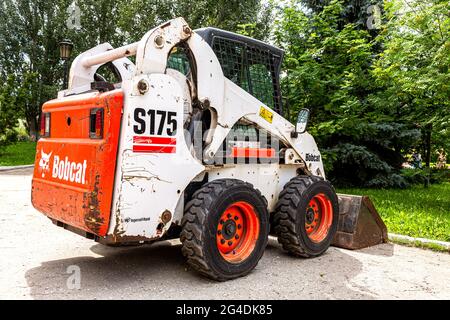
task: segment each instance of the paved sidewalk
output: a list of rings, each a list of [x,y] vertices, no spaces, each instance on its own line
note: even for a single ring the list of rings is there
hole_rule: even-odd
[[[0,172],[16,171],[21,170],[28,170],[34,168],[34,164],[32,164],[30,165],[11,166],[0,166]],[[27,172],[29,171],[25,171]]]
[[[357,251],[350,251],[332,247],[323,256],[313,259],[296,259],[285,254],[275,240],[271,239],[265,254],[255,270],[246,277],[223,283],[210,281],[187,269],[178,241],[165,242],[149,246],[122,248],[111,248],[103,246],[55,226],[45,217],[32,208],[30,198],[31,168],[19,171],[0,173],[0,278],[0,299],[147,299],[349,299],[450,299],[450,254],[390,244],[385,244]],[[66,273],[74,266],[81,271],[81,289],[69,289],[67,283],[71,274]]]

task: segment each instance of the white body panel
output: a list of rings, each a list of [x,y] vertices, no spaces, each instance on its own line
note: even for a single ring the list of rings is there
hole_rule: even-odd
[[[296,171],[299,166],[297,165],[281,165],[277,163],[271,164],[244,164],[228,166],[222,168],[218,167],[214,168],[207,168],[207,172],[209,173],[209,181],[226,178],[237,179],[251,183],[258,189],[268,202],[268,208],[269,212],[273,212],[277,203],[279,194],[282,190],[284,185],[293,177],[296,176]]]
[[[154,107],[177,113],[177,123],[183,123],[184,108],[183,97],[183,90],[175,79],[165,74],[151,74],[144,76],[138,77],[124,85],[125,96],[124,107],[124,119],[121,131],[116,171],[115,186],[112,209],[112,217],[109,230],[109,234],[122,237],[130,237],[153,238],[163,234],[170,225],[170,223],[165,224],[163,228],[158,230],[158,226],[161,222],[161,215],[168,210],[174,219],[180,221],[181,217],[174,217],[175,208],[187,185],[200,173],[204,170],[204,166],[197,160],[193,158],[187,147],[182,130],[178,130],[174,137],[176,141],[176,153],[133,153],[133,139],[136,135],[133,130],[133,113],[136,108],[148,109]],[[146,79],[152,89],[144,96],[137,94],[133,89],[141,78]]]
[[[214,131],[212,143],[205,149],[205,157],[207,161],[214,155],[233,126],[239,119],[244,118],[254,123],[260,127],[266,130],[294,149],[306,163],[308,171],[314,175],[318,175],[325,178],[320,152],[313,137],[307,132],[299,135],[298,138],[291,138],[291,132],[295,131],[295,126],[251,95],[229,80],[223,77],[225,85],[224,100],[221,105],[212,105],[218,115],[217,126]],[[273,114],[272,123],[269,122],[259,115],[262,106]],[[320,161],[308,161],[306,155],[308,153],[319,157]]]
[[[249,182],[259,189],[268,202],[269,211],[273,211],[279,194],[286,182],[296,175],[299,168],[309,174],[325,177],[320,153],[312,136],[306,132],[295,138],[290,137],[295,126],[225,77],[217,58],[210,46],[198,35],[186,28],[188,24],[180,17],[151,30],[137,43],[114,50],[107,44],[98,46],[84,53],[74,60],[70,73],[69,90],[59,93],[64,96],[67,92],[75,93],[90,84],[100,63],[115,60],[123,79],[124,105],[116,170],[113,202],[108,236],[115,241],[152,240],[161,237],[173,222],[179,223],[182,218],[185,188],[193,181],[200,181],[207,173],[209,181],[221,178],[234,178]],[[232,128],[238,121],[243,119],[267,131],[288,146],[286,164],[241,164],[220,166],[208,165]],[[208,106],[212,112],[211,130],[206,140],[208,144],[203,152],[204,159],[195,159],[187,146],[182,128],[191,108],[186,108],[186,103],[190,103],[192,98],[179,75],[166,71],[167,57],[173,47],[181,41],[186,41],[196,61],[197,79],[196,93],[198,100]],[[168,129],[161,134],[162,139],[176,139],[175,152],[161,153],[149,153],[135,152],[136,141],[149,138],[148,127],[140,132],[143,126],[136,118],[136,113],[145,116],[142,112],[160,111],[176,114],[177,132],[170,136]],[[124,57],[136,53],[136,67]],[[260,115],[261,107],[271,114],[271,121]],[[145,84],[145,90],[138,89],[138,83]],[[170,220],[162,219],[162,215],[168,213]],[[312,160],[308,160],[307,154],[313,155]],[[163,46],[157,39],[163,37]]]

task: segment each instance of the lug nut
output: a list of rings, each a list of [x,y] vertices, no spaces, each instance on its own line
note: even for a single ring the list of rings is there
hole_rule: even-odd
[[[235,220],[237,221],[239,218],[238,216],[235,216],[234,219]]]
[[[242,227],[239,223],[237,227],[239,229],[241,229]]]
[[[233,216],[230,214],[228,214],[227,217],[230,218]]]
[[[147,92],[148,90],[148,85],[147,81],[146,81],[142,79],[138,82],[137,87],[140,93],[143,94]]]
[[[218,235],[221,235],[221,230],[218,230]]]
[[[186,25],[184,26],[183,27],[183,31],[185,34],[190,35],[191,33],[191,29]]]
[[[172,218],[172,214],[167,210],[162,214],[161,219],[164,224],[167,224]]]
[[[221,239],[221,244],[224,244],[225,242],[225,240],[223,239]]]
[[[228,245],[230,246],[234,243],[232,241],[228,241]]]
[[[239,239],[239,235],[236,234],[235,237],[236,241],[237,240]]]
[[[165,41],[163,36],[161,35],[157,35],[154,39],[155,47],[160,48],[164,47],[164,41]]]

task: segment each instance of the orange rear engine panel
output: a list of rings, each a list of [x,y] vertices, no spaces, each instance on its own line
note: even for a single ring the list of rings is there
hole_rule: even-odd
[[[49,217],[74,227],[99,236],[105,236],[108,230],[110,216],[119,137],[123,103],[123,93],[120,89],[109,92],[86,96],[77,96],[54,100],[44,103],[43,112],[50,113],[50,136],[39,139],[37,146],[34,171],[32,183],[32,203],[35,208]],[[102,138],[90,138],[91,112],[99,108],[103,108],[103,133]]]

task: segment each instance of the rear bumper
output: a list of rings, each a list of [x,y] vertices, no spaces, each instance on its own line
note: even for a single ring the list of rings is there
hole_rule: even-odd
[[[98,205],[98,190],[91,190],[62,184],[34,177],[32,181],[32,203],[35,208],[50,218],[97,235],[105,235],[107,231],[107,222],[105,225],[105,219],[101,216]]]
[[[116,247],[121,246],[133,246],[153,243],[158,240],[165,240],[178,238],[179,237],[178,233],[177,236],[160,238],[151,240],[143,238],[133,237],[125,237],[117,238],[112,235],[108,235],[105,237],[100,237],[92,233],[60,221],[54,219],[49,217],[53,224],[64,229],[72,232],[83,237],[88,239],[93,240],[104,245]]]
[[[101,237],[106,237],[110,223],[118,144],[122,116],[123,98],[123,91],[116,90],[111,92],[63,98],[49,102],[44,105],[43,110],[51,114],[51,122],[50,137],[40,138],[37,144],[31,196],[33,206],[39,211],[50,218],[64,224]],[[91,111],[103,108],[103,134],[101,138],[95,139],[90,138]]]

